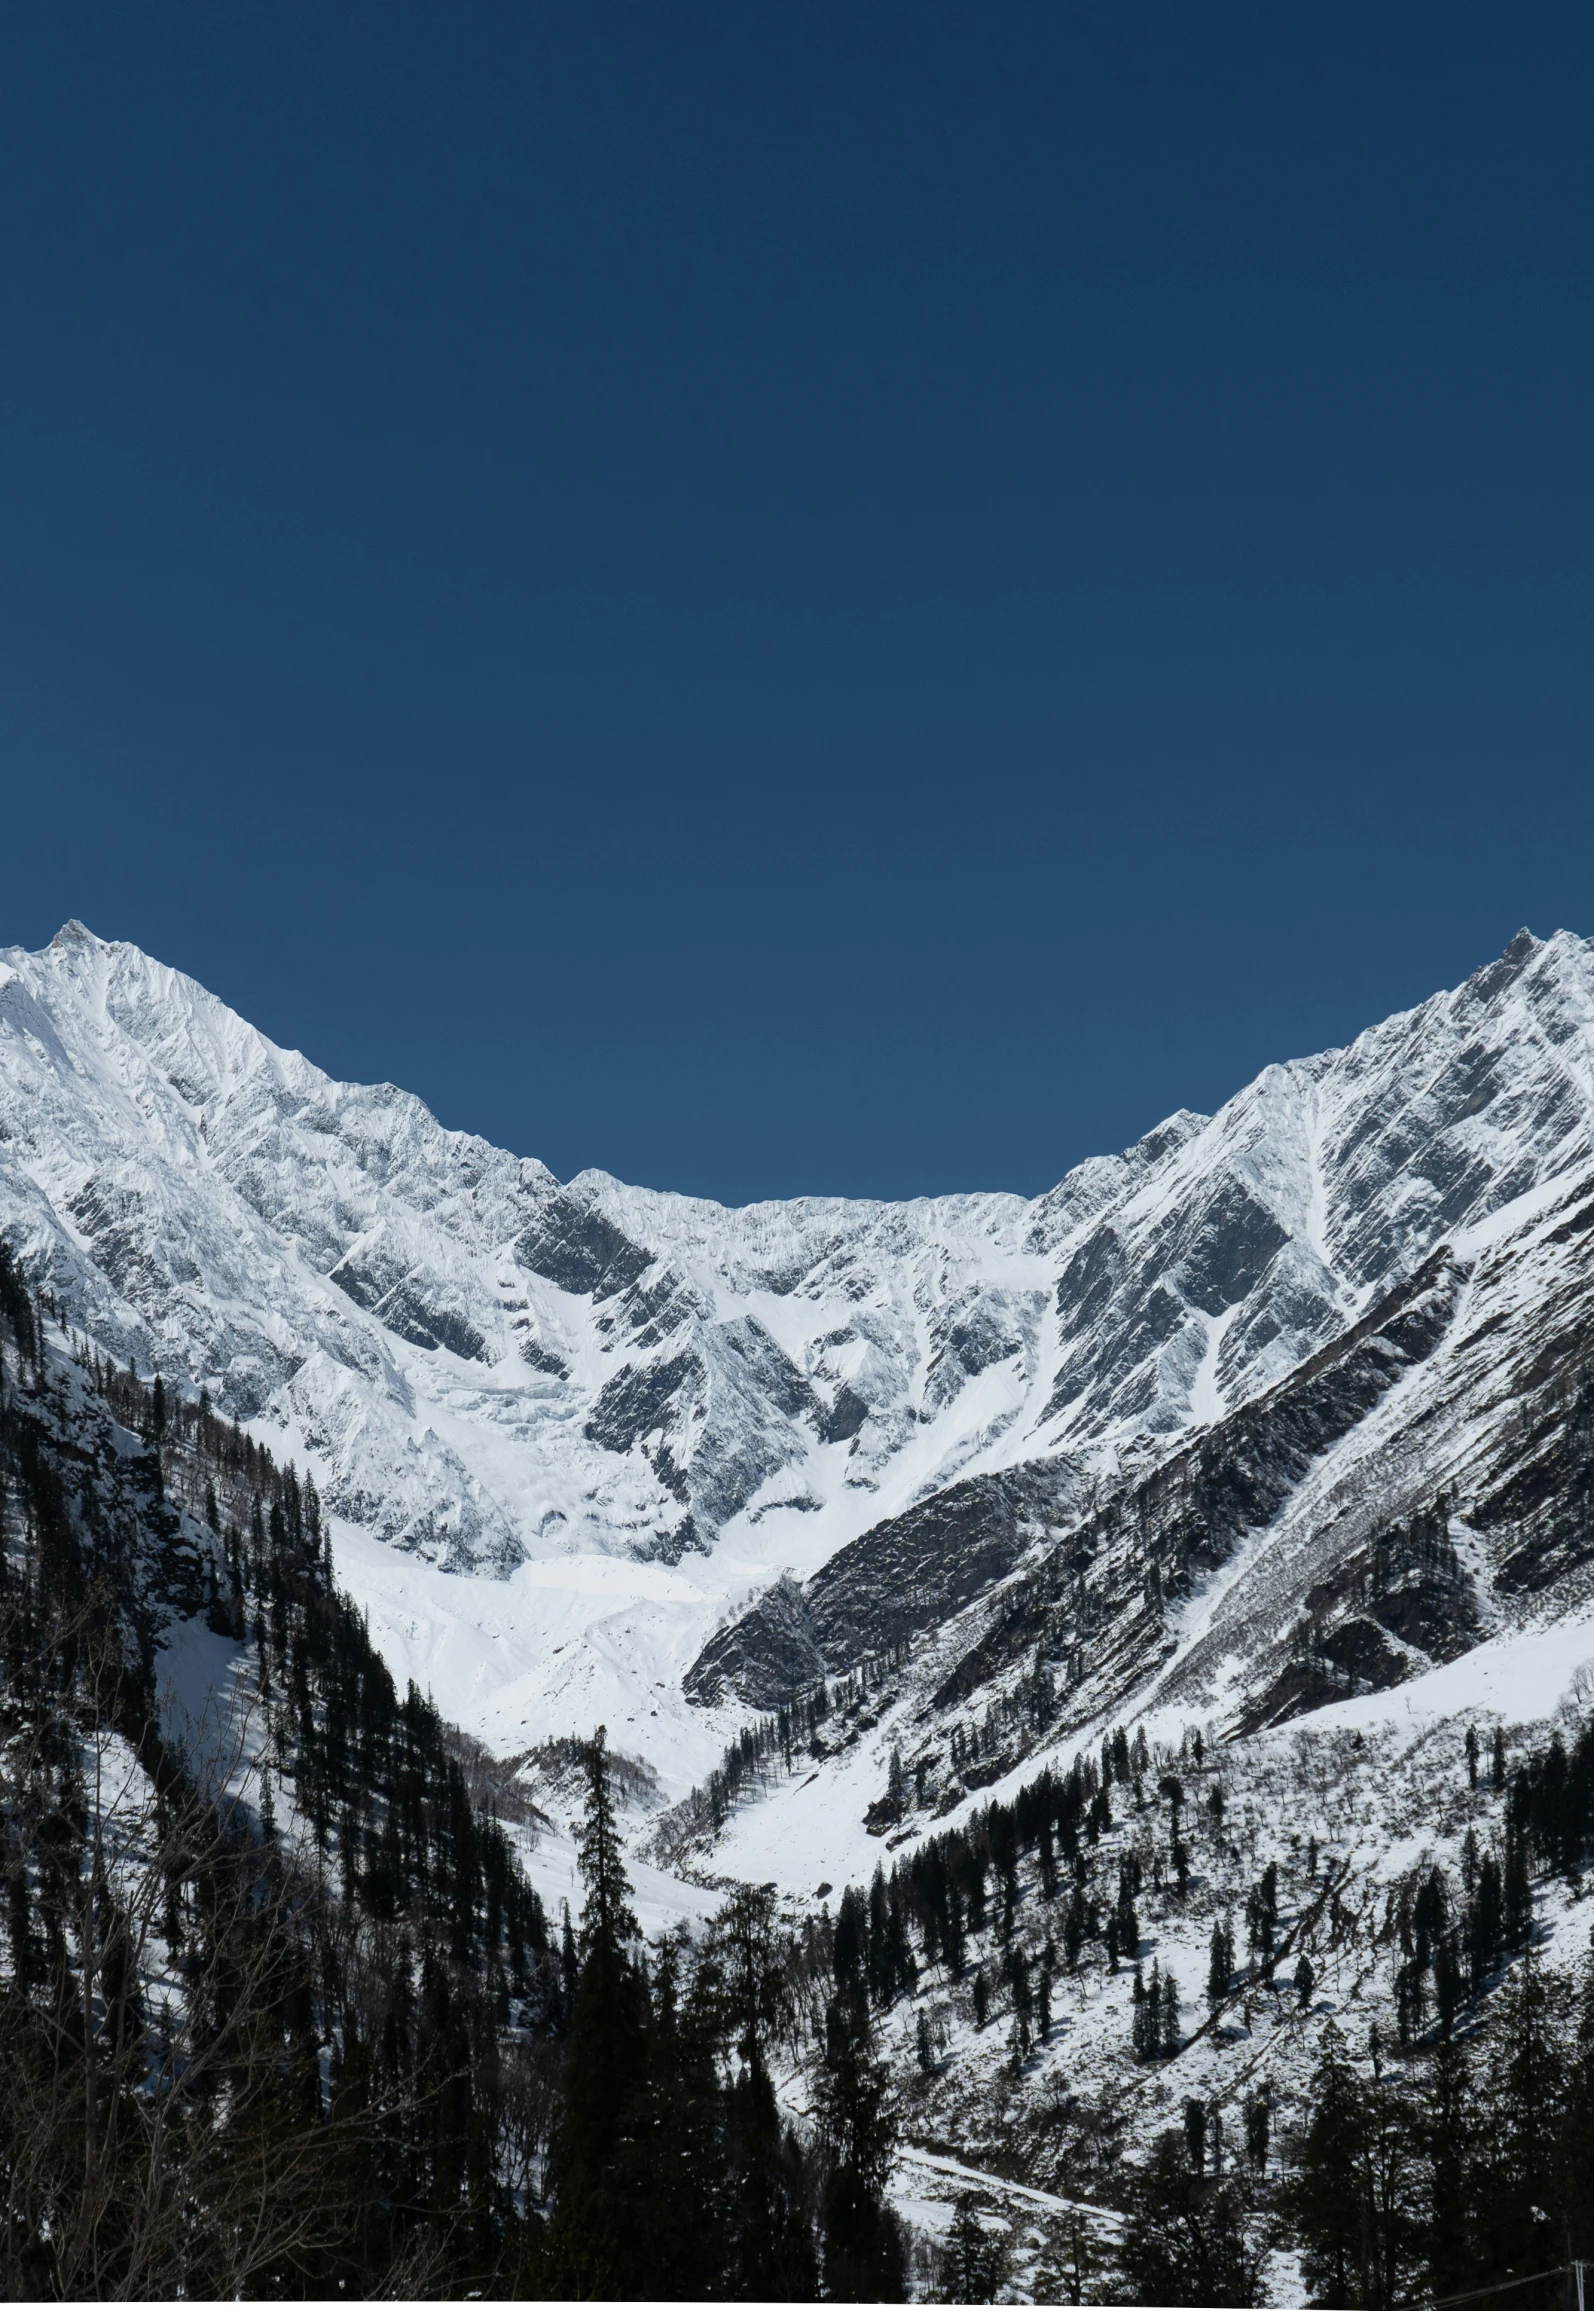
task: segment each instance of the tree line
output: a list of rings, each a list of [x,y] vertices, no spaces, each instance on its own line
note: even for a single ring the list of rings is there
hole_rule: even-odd
[[[896,2141],[888,2073],[876,2047],[867,2002],[856,1982],[827,1985],[803,1939],[780,1928],[769,1891],[740,1888],[701,1939],[678,1933],[645,1950],[632,1913],[601,1728],[586,1757],[588,1792],[579,1855],[585,1890],[575,2011],[550,2162],[545,2274],[550,2292],[585,2297],[895,2300],[905,2293],[904,2238],[884,2199]],[[808,2122],[800,2131],[780,2115],[771,2073],[778,2048],[797,2055],[813,2039]]]
[[[461,1739],[412,1685],[401,1694],[335,1579],[316,1487],[213,1410],[88,1348],[56,1349],[47,1307],[0,1245],[0,2284],[10,2295],[527,2295],[894,2299],[908,2287],[911,2244],[886,2201],[902,2091],[883,2053],[883,2020],[935,1973],[965,1985],[977,2027],[1003,2014],[1015,2067],[1052,2036],[1057,1982],[1088,1963],[1128,1975],[1126,2048],[1144,2065],[1167,2064],[1190,2026],[1177,1983],[1145,1953],[1139,1916],[1149,1888],[1185,1895],[1200,1839],[1223,1840],[1222,1787],[1125,1731],[905,1849],[827,1910],[784,1924],[768,1891],[740,1888],[706,1931],[643,1942],[623,1861],[612,1761],[602,1738],[582,1746],[581,1920],[548,1919]],[[1314,2303],[1389,2306],[1519,2280],[1522,2304],[1561,2302],[1568,2261],[1594,2251],[1594,1971],[1566,1977],[1538,1956],[1534,1913],[1549,1875],[1576,1885],[1594,1853],[1594,1731],[1582,1727],[1508,1764],[1503,1739],[1466,1743],[1465,1772],[1493,1806],[1450,1870],[1429,1861],[1390,1889],[1380,1927],[1395,2018],[1386,2043],[1322,2025],[1305,2112],[1288,2119],[1259,2084],[1232,2110],[1192,2098],[1146,2159],[1118,2175],[1124,2224],[1110,2258],[1077,2238],[1048,2281],[1058,2294],[1197,2304],[1259,2301],[1269,2249],[1293,2248]],[[1214,1931],[1205,1993],[1214,2027],[1230,1997],[1288,1964],[1304,2010],[1313,1980],[1273,1862]],[[862,1722],[880,1688],[865,1672],[749,1730],[716,1794]],[[233,1713],[185,1730],[161,1697],[162,1639],[174,1619],[205,1625],[232,1648]],[[951,2299],[988,2299],[1001,2274],[992,2237],[965,2208],[938,2266],[912,2275]],[[926,2073],[943,2059],[922,2001],[909,2039]],[[1310,1852],[1302,1913],[1334,1890]],[[1126,1818],[1158,1826],[1128,1850],[1104,1843]],[[910,1774],[894,1757],[887,1802],[903,1807]]]
[[[574,1973],[497,1822],[474,1807],[436,1711],[413,1689],[400,1697],[354,1609],[334,1586],[315,1489],[235,1428],[126,1369],[49,1348],[43,1307],[0,1258],[0,1838],[0,2283],[9,2295],[311,2295],[518,2289],[540,2266],[537,2185],[574,1998]],[[237,1644],[233,1708],[186,1727],[160,1692],[160,1639],[173,1619],[201,1617]]]
[[[0,1246],[0,2176],[0,2289],[29,2296],[486,2294],[880,2298],[904,2292],[903,2238],[883,2199],[894,2143],[891,2097],[865,1997],[831,1980],[824,1938],[780,1928],[766,1893],[740,1891],[706,1935],[643,1946],[620,1853],[611,1761],[601,1735],[580,1751],[587,1789],[581,1922],[551,1926],[501,1823],[470,1794],[467,1747],[412,1684],[402,1695],[334,1576],[316,1487],[214,1411],[82,1344],[52,1348],[46,1307]],[[162,1639],[175,1619],[205,1626],[232,1645],[233,1707],[190,1727],[161,1693]],[[806,2079],[807,2113],[795,2127],[775,2102],[775,2050]]]
[[[1247,2100],[1232,2142],[1225,2142],[1220,2113],[1195,2100],[1125,2183],[1127,2220],[1116,2256],[1120,2300],[1196,2306],[1261,2304],[1269,2249],[1293,2251],[1311,2304],[1391,2311],[1398,2305],[1492,2300],[1557,2311],[1575,2299],[1570,2266],[1594,2256],[1594,1953],[1581,1970],[1555,1970],[1530,1951],[1512,1968],[1469,2030],[1437,2039],[1403,2062],[1372,2033],[1355,2049],[1333,2018],[1322,2026],[1304,2118],[1283,2143],[1270,2145],[1271,2106],[1262,2092]]]

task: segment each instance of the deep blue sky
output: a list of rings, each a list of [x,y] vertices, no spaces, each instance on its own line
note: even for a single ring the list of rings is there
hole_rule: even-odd
[[[0,15],[0,943],[41,944],[70,913],[180,965],[338,1074],[400,1080],[456,1123],[550,1161],[722,1196],[1046,1186],[1071,1163],[1463,976],[1527,924],[1594,931],[1594,144],[1586,128],[1594,29],[1587,7],[819,4],[169,5],[53,2]]]

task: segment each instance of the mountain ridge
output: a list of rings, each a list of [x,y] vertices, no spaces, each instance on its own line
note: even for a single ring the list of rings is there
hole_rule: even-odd
[[[1332,1051],[1268,1068],[1209,1118],[1181,1112],[1125,1153],[1080,1165],[1044,1196],[720,1206],[548,1169],[443,1127],[394,1086],[340,1086],[162,966],[74,927],[41,956],[0,956],[0,1241],[15,1240],[53,1326],[30,1387],[44,1413],[73,1369],[156,1433],[208,1434],[203,1395],[248,1417],[233,1458],[267,1440],[291,1500],[301,1464],[318,1550],[391,1678],[487,1746],[454,1745],[512,1805],[513,1842],[546,1916],[575,1893],[570,1736],[604,1723],[628,1762],[624,1832],[643,1925],[695,1935],[725,1888],[754,1891],[793,1935],[820,2045],[827,1998],[856,1994],[907,2138],[893,2189],[912,2218],[944,2231],[967,2189],[1109,2230],[1179,2121],[1298,2167],[1329,2021],[1402,2075],[1451,2031],[1489,2046],[1512,2027],[1512,1971],[1530,1948],[1557,1970],[1587,1946],[1594,1676],[1594,943],[1523,935],[1474,977]],[[220,1573],[186,1582],[159,1653],[204,1711],[239,1624]],[[101,1360],[108,1347],[164,1369],[175,1405]],[[777,2090],[800,2119],[813,2091],[795,2055]],[[276,1523],[252,1540],[262,1595],[275,1580]]]
[[[1038,1460],[1052,1469],[1056,1528],[1088,1513],[1095,1494],[1280,1382],[1456,1231],[1594,1156],[1594,948],[1572,934],[1518,935],[1493,965],[1335,1050],[1269,1067],[1208,1118],[1180,1110],[1120,1155],[1089,1158],[1037,1199],[994,1193],[888,1202],[809,1197],[733,1208],[630,1186],[590,1169],[561,1184],[546,1166],[445,1127],[397,1087],[338,1084],[300,1054],[283,1051],[183,974],[70,923],[42,953],[0,957],[0,1222],[81,1329],[279,1435],[310,1463],[376,1622],[390,1637],[484,1573],[516,1594],[457,1616],[473,1663],[458,1691],[438,1658],[451,1710],[499,1745],[599,1708],[659,1740],[667,1780],[698,1771],[724,1715],[689,1703],[681,1679],[740,1602],[784,1579],[802,1585],[883,1521]],[[654,1589],[626,1563],[676,1576]]]

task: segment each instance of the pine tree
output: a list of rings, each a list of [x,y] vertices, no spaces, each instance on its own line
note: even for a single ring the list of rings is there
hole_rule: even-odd
[[[904,2287],[903,2249],[899,2227],[884,2200],[896,2136],[889,2105],[887,2072],[873,2051],[867,2014],[862,2004],[837,1998],[827,2014],[826,2050],[817,2085],[818,2117],[828,2168],[823,2194],[822,2255],[824,2291],[830,2299],[852,2301],[901,2300]]]
[[[1526,1945],[1532,1926],[1533,1898],[1524,1830],[1514,1822],[1507,1822],[1503,1879],[1503,1936],[1507,1948],[1520,1949]]]
[[[1477,1866],[1475,1891],[1467,1913],[1467,1939],[1471,1995],[1478,1998],[1486,1986],[1488,1977],[1501,1958],[1505,1947],[1505,1904],[1500,1866],[1492,1852],[1484,1854]]]
[[[1160,2011],[1160,1973],[1155,1960],[1151,1996],[1143,1979],[1140,1965],[1137,1960],[1132,1983],[1131,1998],[1132,2011],[1131,2028],[1132,2049],[1137,2060],[1150,2060],[1156,2052]]]
[[[943,2253],[941,2299],[949,2303],[988,2304],[995,2301],[1004,2276],[1007,2259],[1005,2233],[988,2231],[978,2218],[972,2198],[961,2198]]]
[[[1382,2311],[1408,2299],[1411,2278],[1420,2266],[1423,2247],[1423,2193],[1418,2116],[1403,2082],[1383,2072],[1374,2046],[1374,2081],[1364,2092],[1365,2126],[1361,2155],[1363,2200],[1362,2299]]]
[[[1085,2216],[1076,2208],[1049,2227],[1033,2281],[1036,2302],[1078,2305],[1098,2298],[1093,2284],[1099,2265],[1099,2258]]]
[[[1593,1932],[1578,1988],[1576,2031],[1566,2088],[1565,2135],[1565,2172],[1567,2179],[1567,2216],[1571,2255],[1579,2260],[1594,2260],[1594,1936]]]
[[[645,2257],[646,2291],[665,2299],[712,2299],[728,2293],[731,2180],[727,2165],[712,2005],[717,1984],[709,1971],[682,1996],[682,1951],[678,1939],[661,1948],[654,1971],[646,2033],[646,2081],[637,2099],[634,2121],[616,2147],[619,2184],[634,2249],[633,2270],[640,2279]],[[754,2244],[741,2227],[734,2245],[742,2255]]]
[[[568,1901],[563,1906],[560,1948],[560,1973],[562,1996],[562,2017],[565,2029],[569,2028],[574,2016],[580,1968],[575,1936]]]
[[[1224,2181],[1203,2176],[1193,2164],[1177,2133],[1163,2135],[1147,2165],[1134,2179],[1127,2220],[1118,2251],[1132,2302],[1182,2306],[1253,2305],[1261,2300],[1262,2259],[1248,2190],[1236,2176]]]
[[[1361,2257],[1365,2226],[1360,2154],[1366,2109],[1361,2084],[1351,2066],[1340,2031],[1332,2021],[1324,2027],[1310,2090],[1311,2113],[1294,2176],[1282,2198],[1293,2236],[1301,2243],[1303,2273],[1317,2303],[1347,2307],[1361,2302]]]
[[[1166,2059],[1179,2053],[1181,2042],[1181,2012],[1178,1986],[1171,1969],[1163,1976],[1161,1987],[1160,2037],[1159,2051]]]
[[[1452,1931],[1442,1936],[1435,1949],[1433,1963],[1435,2001],[1441,2038],[1449,2039],[1462,1992],[1462,1974],[1457,1935]]]
[[[734,2299],[783,2302],[813,2299],[817,2289],[818,2270],[807,2212],[808,2187],[805,2160],[794,2134],[781,2128],[774,2089],[756,2045],[734,2080],[727,2101],[728,2190],[726,2216],[727,2291]]]
[[[615,1811],[606,1743],[606,1729],[600,1724],[582,1759],[588,1789],[582,1827],[577,1843],[577,1859],[585,1889],[582,1923],[583,1956],[587,1961],[600,1952],[613,1959],[640,1931],[630,1907],[631,1886],[625,1868]]]
[[[1476,2199],[1478,2114],[1468,2055],[1454,2040],[1445,2040],[1436,2050],[1424,2108],[1422,2136],[1427,2178],[1422,2257],[1424,2284],[1436,2299],[1467,2292],[1480,2273]]]
[[[578,1986],[550,2171],[555,2207],[549,2243],[551,2265],[560,2293],[617,2297],[648,2293],[646,2242],[637,2222],[634,2145],[647,2083],[648,2007],[645,1984],[629,1948],[637,1933],[616,1822],[604,1730],[600,1728],[583,1759],[588,1784],[585,1813],[577,1850],[584,1887]]]
[[[1562,2259],[1560,2227],[1555,2212],[1560,2195],[1559,2144],[1565,2118],[1567,2067],[1562,2055],[1569,2017],[1559,2010],[1561,1986],[1547,1977],[1531,1948],[1496,1996],[1486,2038],[1488,2052],[1489,2124],[1482,2145],[1480,2253],[1487,2277],[1500,2279],[1543,2268]]]
[[[739,1886],[714,1922],[711,1951],[718,1968],[726,2005],[726,2022],[731,2041],[744,2064],[764,2055],[774,2035],[789,2017],[792,2003],[776,1927],[775,1896],[765,1887]]]
[[[1244,2107],[1245,2146],[1248,2160],[1259,2172],[1266,2169],[1271,2115],[1270,2105],[1266,2092],[1248,2098]]]
[[[1233,1973],[1233,1941],[1232,1928],[1226,1919],[1214,1922],[1211,1936],[1207,1988],[1207,2002],[1214,2014],[1228,1993]]]

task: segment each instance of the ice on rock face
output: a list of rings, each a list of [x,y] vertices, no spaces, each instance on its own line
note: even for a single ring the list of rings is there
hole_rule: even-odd
[[[949,1488],[1064,1455],[1070,1468],[1168,1444],[1277,1385],[1445,1240],[1594,1155],[1594,948],[1569,934],[1519,939],[1465,985],[1371,1029],[1346,1049],[1268,1069],[1211,1118],[1180,1112],[1123,1155],[1091,1159],[1039,1199],[980,1193],[891,1204],[811,1197],[735,1210],[586,1173],[562,1186],[543,1165],[446,1128],[395,1086],[345,1085],[269,1041],[189,978],[73,922],[43,952],[0,955],[0,1228],[101,1347],[180,1377],[312,1462],[378,1634],[412,1630],[421,1563],[441,1701],[488,1738],[510,1742],[579,1721],[585,1691],[690,1772],[723,1734],[681,1700],[680,1679],[714,1629],[781,1576],[803,1582],[862,1533]],[[625,1564],[672,1567],[668,1596],[622,1573]],[[455,1648],[444,1623],[457,1610],[488,1635]],[[463,1601],[469,1575],[494,1583],[497,1602]],[[526,1698],[557,1649],[547,1700]],[[446,1663],[470,1654],[455,1691]]]

